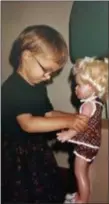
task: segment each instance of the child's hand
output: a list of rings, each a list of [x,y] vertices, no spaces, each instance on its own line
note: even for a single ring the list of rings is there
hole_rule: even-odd
[[[63,142],[67,141],[73,137],[75,134],[76,136],[76,131],[72,130],[66,130],[68,131],[63,131],[59,133],[57,133],[57,139],[63,143]]]

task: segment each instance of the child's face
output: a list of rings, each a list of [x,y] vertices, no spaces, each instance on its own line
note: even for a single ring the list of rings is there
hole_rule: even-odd
[[[45,81],[50,79],[53,73],[59,70],[60,68],[58,64],[57,64],[52,60],[51,59],[44,56],[43,57],[38,55],[38,56],[34,54],[35,55],[31,54],[30,54],[26,61],[25,62],[25,66],[24,66],[26,74],[31,84],[36,84],[42,82],[40,81]]]
[[[78,77],[77,75],[76,77],[76,85],[77,83],[75,90],[76,95],[78,98],[79,99],[85,99],[91,96],[94,92],[94,91],[91,85],[87,83],[85,85]]]

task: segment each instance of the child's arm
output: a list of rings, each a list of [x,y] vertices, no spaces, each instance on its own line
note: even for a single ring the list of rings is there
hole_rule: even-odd
[[[77,134],[77,132],[75,130],[71,129],[67,130],[69,131],[63,131],[59,133],[57,133],[57,137],[58,135],[57,139],[62,142],[68,141],[69,140]],[[91,117],[94,109],[95,107],[94,108],[95,105],[91,102],[86,102],[88,103],[84,103],[80,108],[80,114],[87,115],[85,116]]]

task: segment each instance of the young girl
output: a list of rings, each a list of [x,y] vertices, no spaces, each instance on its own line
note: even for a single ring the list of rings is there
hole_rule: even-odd
[[[76,144],[74,151],[75,156],[76,154],[75,163],[75,174],[77,179],[78,189],[78,193],[74,193],[73,195],[68,194],[66,197],[65,203],[88,203],[89,199],[90,191],[89,177],[88,176],[89,168],[90,164],[94,159],[98,152],[101,142],[101,120],[103,104],[105,102],[108,90],[108,59],[105,59],[104,61],[93,58],[86,57],[83,59],[77,60],[75,65],[74,66],[74,71],[77,87],[76,85],[75,93],[82,103],[82,104],[79,111],[81,115],[82,114],[86,115],[90,118],[88,126],[88,129],[83,133],[78,133],[74,130],[63,131],[63,132],[56,134],[58,135],[58,139],[62,142],[67,141]]]
[[[61,34],[49,26],[42,25],[28,27],[20,34],[13,45],[10,57],[10,61],[15,69],[11,76],[6,80],[2,86],[2,101],[1,99],[2,112],[1,116],[2,122],[2,157],[2,195],[4,194],[3,202],[14,202],[21,203],[19,202],[32,203],[62,203],[64,197],[64,193],[57,166],[52,151],[47,142],[47,132],[53,131],[65,128],[73,128],[77,131],[84,131],[87,126],[88,117],[64,113],[58,111],[54,111],[47,94],[46,88],[44,82],[49,79],[53,73],[59,70],[65,65],[68,56],[68,52],[66,44]]]

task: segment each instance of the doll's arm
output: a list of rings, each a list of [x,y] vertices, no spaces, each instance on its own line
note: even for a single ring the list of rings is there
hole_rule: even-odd
[[[78,133],[74,130],[72,129],[70,129],[68,130],[57,133],[57,139],[62,142],[68,141],[70,139]]]
[[[88,103],[84,103],[80,108],[80,114],[87,115],[85,116],[91,117],[93,112],[94,115],[93,111],[95,108],[96,110],[96,108],[95,104],[91,102],[86,102]],[[94,112],[95,112],[95,111],[94,110]]]

